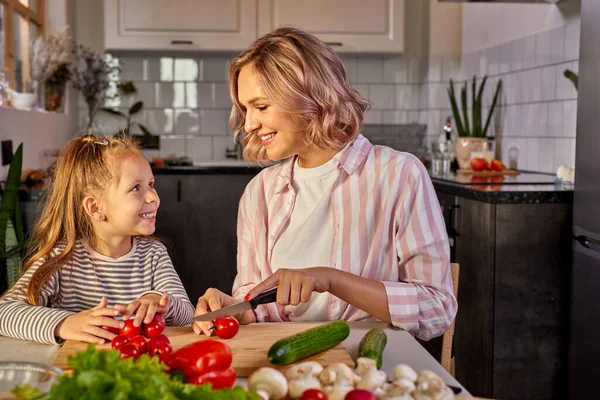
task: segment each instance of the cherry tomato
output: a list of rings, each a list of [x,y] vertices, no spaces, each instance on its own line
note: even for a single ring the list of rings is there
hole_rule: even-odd
[[[355,389],[346,394],[344,400],[376,400],[376,396],[374,394],[367,390],[359,389]]]
[[[124,335],[118,335],[112,340],[111,347],[114,349],[118,350],[124,345],[129,343],[130,342],[130,338],[128,336]]]
[[[492,170],[498,171],[502,171],[505,169],[505,165],[503,163],[496,159],[493,159],[490,166]]]
[[[142,331],[141,327],[135,327],[133,324],[134,320],[132,319],[128,319],[130,320],[125,321],[124,320],[125,324],[123,328],[121,328],[120,333],[121,335],[125,335],[129,337],[130,338],[132,338],[138,335],[141,335]]]
[[[170,344],[170,342],[168,338],[163,334],[161,334],[151,339],[147,342],[147,346],[148,352],[150,355],[154,355],[155,349],[158,343],[164,342],[165,343]]]
[[[160,362],[166,363],[167,360],[170,355],[173,351],[172,346],[168,343],[164,342],[160,342],[156,344],[153,354],[152,352],[150,356],[154,356],[158,355]]]
[[[237,320],[233,317],[229,316],[221,316],[214,320],[214,328],[213,328],[216,332],[217,336],[224,339],[228,339],[235,336],[239,330],[239,324]]]
[[[155,314],[151,322],[147,324],[144,324],[144,333],[146,337],[151,338],[155,337],[161,334],[165,328],[166,324],[161,314]]]
[[[484,158],[483,158],[476,157],[471,160],[471,167],[473,171],[483,171],[489,168],[488,161]]]
[[[120,329],[116,327],[108,326],[100,326],[100,328],[108,331],[116,335],[119,335],[120,333]]]
[[[147,352],[147,342],[146,338],[141,335],[138,335],[131,338],[130,343],[136,346],[137,346],[140,351],[141,355]]]
[[[308,389],[303,392],[300,398],[300,400],[327,400],[327,395],[322,391],[318,389],[314,388],[312,389]]]
[[[120,353],[120,359],[124,359],[133,357],[134,359],[138,359],[141,354],[141,353],[138,347],[130,343],[126,343],[128,344],[125,344],[119,349]]]

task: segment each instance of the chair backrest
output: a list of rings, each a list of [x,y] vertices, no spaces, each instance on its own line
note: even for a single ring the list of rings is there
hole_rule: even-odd
[[[443,335],[442,340],[442,350],[440,363],[450,374],[454,376],[454,358],[452,355],[452,348],[454,333],[455,322],[453,321],[452,325],[448,329]],[[460,269],[458,263],[451,263],[451,276],[455,298],[458,296],[459,274]]]

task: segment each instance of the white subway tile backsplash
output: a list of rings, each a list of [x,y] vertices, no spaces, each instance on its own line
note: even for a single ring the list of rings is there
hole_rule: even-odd
[[[541,66],[548,65],[550,61],[550,35],[549,31],[546,31],[535,34],[535,44],[536,48],[535,59],[535,66]]]
[[[141,100],[144,104],[144,108],[153,108],[157,106],[156,101],[157,94],[156,87],[156,83],[152,82],[134,82],[135,86],[137,90],[133,96],[130,96],[131,99],[130,104]]]
[[[541,138],[540,143],[539,170],[542,172],[549,172],[551,173],[556,171],[554,168],[554,155],[555,139],[551,138]]]
[[[172,57],[165,57],[152,57],[147,60],[146,74],[144,78],[148,81],[173,81],[173,69],[174,61]]]
[[[358,75],[357,77],[359,83],[383,83],[383,63],[381,57],[362,57],[357,60]]]
[[[230,113],[230,110],[203,110],[201,120],[201,133],[204,135],[229,135],[230,131],[228,126]]]
[[[500,73],[506,73],[510,71],[512,66],[511,60],[512,54],[512,46],[510,42],[503,44],[499,46],[499,69]]]
[[[448,82],[450,78],[456,77],[460,72],[460,56],[444,56],[442,60],[442,81]]]
[[[395,56],[393,57],[387,56],[383,58],[383,83],[406,83],[408,80],[408,64],[407,59],[403,56]]]
[[[557,85],[557,99],[565,100],[570,99],[574,99],[577,97],[577,93],[571,81],[564,76],[564,72],[567,68],[572,70],[575,68],[575,64],[571,63],[566,64],[560,64],[555,67],[555,73]]]
[[[437,82],[441,81],[442,77],[442,57],[435,56],[437,57],[429,57],[429,63],[427,71],[426,82]]]
[[[213,83],[197,83],[197,89],[196,89],[198,97],[197,102],[199,108],[210,108],[214,106],[213,97]]]
[[[383,111],[382,119],[382,123],[385,124],[403,124],[408,122],[407,119],[407,113],[408,112],[404,111],[394,110],[396,111]]]
[[[229,85],[226,83],[214,83],[214,106],[218,108],[231,108],[232,104],[229,91]]]
[[[383,119],[382,115],[382,111],[378,110],[371,109],[366,112],[364,120],[365,120],[365,123],[370,124],[381,124]]]
[[[539,171],[540,167],[540,156],[541,158],[540,149],[540,139],[529,138],[526,143],[527,147],[527,151],[525,163],[528,170]]]
[[[185,148],[186,142],[184,136],[168,136],[160,138],[160,157],[180,157],[186,154]]]
[[[413,108],[411,103],[412,85],[402,84],[404,85],[395,85],[395,109],[406,109]]]
[[[137,80],[143,77],[144,71],[144,63],[143,58],[135,57],[119,57],[119,66],[121,67],[120,76],[120,81],[130,81]]]
[[[576,137],[577,113],[577,100],[569,100],[562,103],[563,107],[562,112],[562,118],[563,122],[562,127],[563,133],[559,136],[574,138]]]
[[[408,82],[411,83],[415,84],[419,84],[422,82],[421,67],[421,60],[412,58],[408,60]]]
[[[229,135],[225,136],[214,136],[212,141],[213,147],[213,160],[217,161],[222,160],[226,160],[226,148],[234,148],[234,142],[233,135]]]
[[[576,156],[576,140],[576,138],[569,139],[570,144],[569,147],[569,154],[567,160],[567,165],[572,168],[576,167],[575,166]]]
[[[198,93],[197,91],[198,87],[196,82],[186,82],[185,85],[185,106],[189,108],[197,108],[198,106]]]
[[[544,67],[541,71],[541,100],[548,101],[556,99],[556,86],[555,67]]]
[[[212,161],[213,147],[212,142],[213,138],[209,136],[205,137],[203,136],[201,137],[186,137],[186,155],[194,161],[192,162],[196,162]]]
[[[372,103],[372,109],[394,109],[394,85],[385,84],[387,85],[379,84],[370,84],[369,87],[369,99]]]
[[[535,66],[536,58],[536,35],[531,35],[522,39],[523,51],[522,55],[523,57],[523,68],[530,68]]]
[[[564,44],[565,48],[565,60],[575,60],[579,58],[580,29],[580,18],[569,20],[565,26],[565,40]]]
[[[488,62],[488,68],[487,75],[495,75],[500,73],[500,50],[499,46],[495,46],[485,50],[487,56]]]
[[[146,118],[146,123],[147,127],[152,134],[165,135],[169,135],[173,133],[173,114],[174,114],[172,109],[157,109],[153,110],[145,110]]]
[[[552,63],[563,62],[565,59],[565,27],[566,26],[562,25],[549,31],[550,37],[550,50],[549,63],[554,64]],[[577,39],[577,43],[579,42]]]
[[[187,58],[177,58],[174,62],[174,81],[194,81],[198,80],[199,76],[199,68],[197,59]]]
[[[511,71],[517,71],[523,69],[524,65],[524,60],[525,44],[523,39],[518,39],[511,42]]]
[[[571,143],[570,139],[564,139],[560,138],[558,139],[554,139],[554,155],[553,166],[552,171],[557,171],[558,167],[563,164],[568,164],[572,158],[571,153]]]
[[[345,54],[341,56],[344,67],[346,71],[346,74],[349,80],[352,84],[358,82],[357,78],[358,74],[357,69],[357,61],[355,55],[347,55]]]
[[[200,117],[197,111],[189,109],[175,109],[175,124],[174,133],[178,135],[199,135]]]
[[[158,86],[158,107],[163,108],[173,107],[174,105],[175,94],[174,83],[160,83]]]
[[[176,108],[181,108],[186,107],[186,83],[180,82],[175,82],[173,85],[173,101],[171,105]],[[168,95],[167,98],[168,100]]]
[[[563,102],[557,101],[548,103],[548,123],[547,136],[556,137],[563,136]]]
[[[352,86],[358,93],[364,97],[364,98],[369,99],[369,86],[365,84],[356,84]]]
[[[202,81],[207,82],[227,82],[228,78],[228,60],[224,57],[203,57],[199,63],[201,66],[201,72],[200,76]]]

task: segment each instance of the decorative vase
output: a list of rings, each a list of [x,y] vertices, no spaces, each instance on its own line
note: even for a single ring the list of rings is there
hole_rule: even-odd
[[[479,153],[476,155],[490,160],[494,158],[494,141],[485,137],[459,137],[456,142],[456,157],[460,169],[471,169],[470,164],[472,153]]]
[[[62,111],[62,100],[64,95],[65,89],[65,85],[47,85],[44,89],[45,102],[45,106],[47,111]]]

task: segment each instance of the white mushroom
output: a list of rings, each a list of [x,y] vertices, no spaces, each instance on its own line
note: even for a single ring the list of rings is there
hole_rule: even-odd
[[[324,386],[324,391],[328,397],[328,400],[343,400],[348,392],[353,390],[355,385],[360,379],[348,365],[341,363],[333,363],[323,369],[319,376],[320,381]]]
[[[282,399],[287,395],[288,389],[288,384],[285,376],[279,371],[273,368],[266,367],[262,367],[253,372],[248,379],[248,389],[255,392],[265,400],[276,399]]]
[[[289,396],[294,399],[299,398],[305,391],[312,388],[321,389],[321,384],[317,376],[322,372],[323,368],[319,362],[309,361],[301,363],[290,368],[285,375],[288,380],[289,390]]]
[[[355,370],[355,371],[358,375],[362,377],[368,373],[372,370],[378,370],[377,368],[377,364],[376,360],[370,358],[364,357],[360,357],[355,361],[357,362],[357,366]]]
[[[417,386],[416,390],[413,394],[413,397],[418,400],[449,400],[454,399],[454,394],[445,384],[443,380],[436,374],[425,369],[424,371],[420,372],[417,378]]]
[[[388,397],[395,397],[409,395],[407,396],[412,397],[412,393],[416,390],[416,386],[414,382],[406,378],[402,378],[395,381],[390,384],[385,384],[383,388]]]
[[[409,366],[410,365],[404,364],[399,364],[395,366],[394,371],[394,380],[399,380],[403,378],[406,378],[413,382],[417,381],[418,376],[414,369]]]
[[[377,395],[375,396],[384,394],[382,387],[387,381],[387,377],[386,373],[377,369],[376,362],[375,360],[368,358],[358,358],[357,360],[358,366],[356,370],[357,374],[361,377],[356,386],[357,389],[362,389],[367,390]]]

